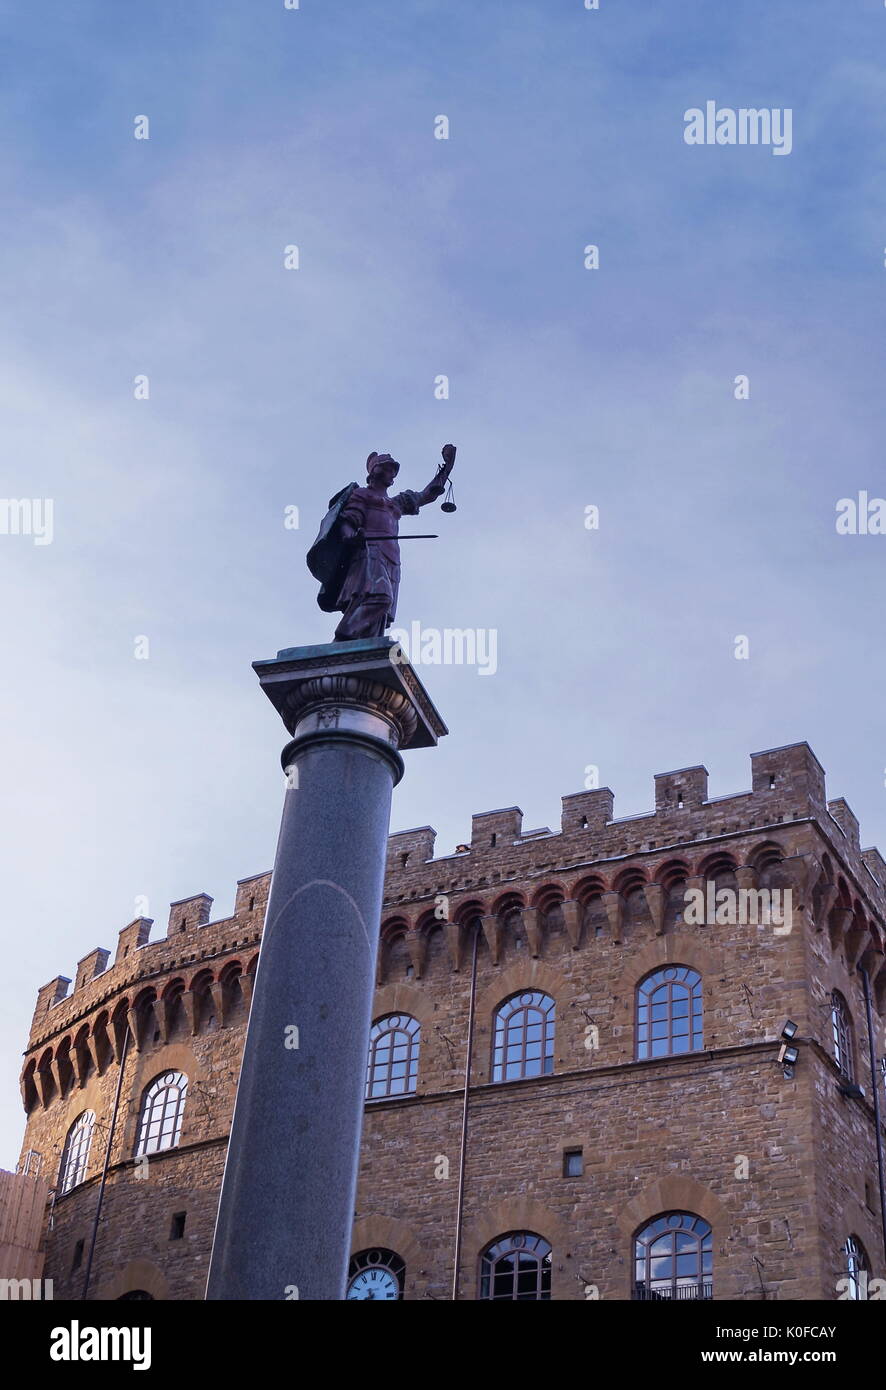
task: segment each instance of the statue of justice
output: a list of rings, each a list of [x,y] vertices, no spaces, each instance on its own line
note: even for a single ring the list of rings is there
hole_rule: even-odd
[[[317,602],[323,611],[343,614],[333,635],[336,642],[382,636],[395,619],[400,578],[399,540],[437,538],[424,535],[399,536],[399,520],[402,515],[413,515],[447,491],[447,497],[441,508],[446,513],[456,511],[450,478],[456,455],[456,447],[449,443],[442,448],[442,462],[430,483],[420,491],[405,490],[392,496],[387,495],[401,467],[390,454],[371,453],[367,460],[367,485],[350,484],[333,497],[317,538],[307,554],[308,569],[321,584]]]

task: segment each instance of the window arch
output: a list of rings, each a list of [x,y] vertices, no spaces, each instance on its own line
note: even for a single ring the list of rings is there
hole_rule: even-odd
[[[181,1072],[167,1071],[155,1078],[144,1091],[135,1156],[139,1157],[168,1150],[176,1146],[179,1141],[188,1085],[188,1078]]]
[[[534,1232],[514,1232],[497,1238],[481,1254],[480,1284],[479,1299],[528,1301],[549,1300],[551,1296],[552,1247],[544,1238]]]
[[[840,1071],[847,1080],[854,1081],[854,1070],[851,1016],[845,1000],[838,991],[833,991],[831,998],[831,1022],[835,1061]]]
[[[376,1248],[360,1251],[352,1256],[349,1264],[346,1300],[402,1300],[405,1281],[405,1262],[399,1255],[387,1249]]]
[[[871,1272],[870,1260],[860,1239],[855,1235],[849,1235],[842,1249],[846,1295],[847,1300],[868,1300],[868,1283]]]
[[[637,1023],[636,1058],[640,1060],[684,1053],[701,1049],[703,1045],[702,1014],[702,983],[700,974],[687,966],[672,965],[658,969],[641,981],[637,991]]]
[[[371,1028],[365,1099],[378,1099],[391,1096],[414,1094],[416,1089],[420,1035],[420,1022],[413,1017],[405,1014],[392,1014],[379,1019]]]
[[[68,1130],[62,1155],[58,1181],[58,1188],[60,1195],[64,1195],[85,1180],[95,1120],[95,1112],[88,1110],[81,1113]]]
[[[634,1297],[639,1300],[684,1299],[708,1300],[712,1298],[712,1228],[704,1219],[692,1213],[677,1211],[663,1214],[654,1218],[637,1233],[634,1243],[635,1278]]]
[[[539,991],[523,991],[510,997],[499,1006],[495,1015],[492,1080],[497,1082],[553,1074],[555,1019],[555,1002],[551,997]]]

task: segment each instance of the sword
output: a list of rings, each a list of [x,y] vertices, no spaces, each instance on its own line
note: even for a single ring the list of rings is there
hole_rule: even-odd
[[[427,539],[440,538],[435,534],[415,534],[403,536],[393,536],[376,534],[378,535],[366,535],[361,538],[366,541],[389,540],[400,541],[410,539]]]

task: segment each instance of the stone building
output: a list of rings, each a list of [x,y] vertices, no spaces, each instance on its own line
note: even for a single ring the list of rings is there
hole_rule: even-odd
[[[752,755],[752,790],[709,801],[704,767],[657,775],[654,812],[618,820],[608,788],[565,796],[560,830],[523,831],[517,807],[474,815],[470,843],[434,859],[434,830],[425,827],[390,835],[350,1288],[352,1297],[451,1299],[457,1246],[459,1298],[810,1299],[869,1296],[886,1273],[874,1112],[886,1022],[886,864],[876,849],[860,849],[858,823],[844,800],[827,800],[823,770],[804,743]],[[215,922],[205,893],[172,904],[165,938],[151,942],[149,920],[135,920],[121,931],[113,963],[97,948],[80,960],[74,980],[54,978],[38,994],[21,1082],[27,1122],[20,1168],[50,1183],[44,1269],[58,1297],[81,1298],[106,1154],[107,1174],[87,1297],[201,1299],[270,875],[239,881],[233,915]],[[865,984],[870,995],[875,1065],[871,1075]]]

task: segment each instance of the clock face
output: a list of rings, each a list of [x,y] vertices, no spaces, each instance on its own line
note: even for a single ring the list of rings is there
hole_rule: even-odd
[[[358,1299],[398,1300],[400,1292],[398,1279],[390,1270],[384,1267],[375,1266],[364,1269],[355,1275],[350,1281],[346,1296],[348,1300]]]

